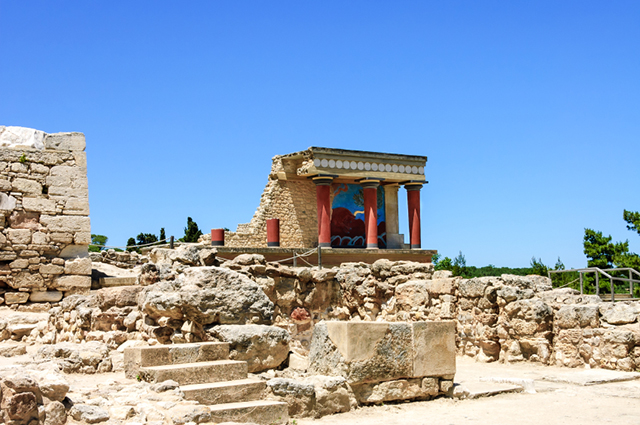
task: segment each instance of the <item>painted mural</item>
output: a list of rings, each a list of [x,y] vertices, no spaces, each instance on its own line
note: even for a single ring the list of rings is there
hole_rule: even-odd
[[[361,186],[357,184],[332,184],[332,196],[333,194],[331,221],[331,247],[345,247],[364,248],[366,245],[364,215],[364,201],[363,190]],[[378,244],[379,248],[386,248],[386,232],[384,202],[384,190],[379,186],[377,192]]]

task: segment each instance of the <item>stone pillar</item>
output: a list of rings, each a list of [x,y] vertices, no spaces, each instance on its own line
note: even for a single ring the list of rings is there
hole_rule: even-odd
[[[378,238],[377,215],[377,189],[379,185],[379,180],[365,180],[360,182],[360,183],[363,188],[365,217],[365,227],[366,249],[378,249]]]
[[[386,229],[387,249],[401,249],[403,246],[403,238],[399,233],[398,195],[399,185],[395,183],[383,185],[385,193],[385,213]]]
[[[411,249],[421,249],[421,232],[420,209],[420,191],[423,185],[421,182],[410,182],[405,184],[405,187],[407,191],[408,204],[409,222],[410,244]]]
[[[318,247],[331,247],[331,202],[330,200],[332,177],[320,176],[312,178],[316,185],[317,208],[318,230]]]

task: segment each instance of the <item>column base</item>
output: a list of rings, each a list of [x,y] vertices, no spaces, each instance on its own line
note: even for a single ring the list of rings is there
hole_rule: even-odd
[[[318,243],[318,247],[325,248],[329,248],[331,247],[331,243],[330,242],[328,243]]]
[[[412,249],[421,249],[421,244],[411,244],[410,247]]]
[[[280,247],[280,243],[278,242],[267,242],[267,246],[270,247]]]
[[[224,246],[224,241],[212,241],[211,244],[211,246]]]
[[[367,244],[366,247],[366,249],[379,249],[378,245],[376,244]]]

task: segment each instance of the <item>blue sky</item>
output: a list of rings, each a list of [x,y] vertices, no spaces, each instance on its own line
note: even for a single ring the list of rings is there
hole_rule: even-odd
[[[320,146],[429,156],[425,173],[430,182],[422,191],[422,246],[452,257],[462,250],[469,265],[527,266],[533,255],[552,265],[559,255],[567,266],[583,266],[582,241],[585,226],[600,230],[640,251],[640,237],[624,228],[622,209],[640,210],[638,191],[640,180],[640,1],[348,1],[205,1],[201,2],[131,1],[0,1],[0,125],[19,125],[49,132],[80,131],[86,134],[92,231],[110,236],[110,244],[119,245],[142,231],[181,236],[189,215],[206,231],[214,227],[232,227],[250,220],[267,180],[272,156]],[[407,234],[406,196],[401,189],[401,229]]]

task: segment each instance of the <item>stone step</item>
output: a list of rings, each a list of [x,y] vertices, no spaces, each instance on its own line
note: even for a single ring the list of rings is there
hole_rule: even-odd
[[[141,367],[139,372],[140,378],[148,382],[161,382],[167,380],[172,380],[177,382],[181,385],[200,384],[234,380],[247,379],[248,368],[247,363],[243,361],[221,360],[216,361],[204,362],[146,367]]]
[[[103,287],[132,286],[138,286],[138,279],[135,275],[130,277],[104,277],[99,279],[100,286]]]
[[[249,379],[238,380],[222,382],[198,384],[186,385],[179,387],[187,400],[195,400],[202,404],[211,405],[245,401],[257,400],[261,398],[266,385],[265,381]]]
[[[244,422],[256,423],[261,425],[280,424],[286,424],[289,419],[287,403],[268,400],[258,400],[247,402],[240,402],[221,404],[210,406],[211,414],[211,420],[214,423],[231,422]]]
[[[145,367],[203,362],[229,359],[229,344],[218,342],[202,342],[200,343],[192,343],[165,345],[160,345],[148,347],[138,347],[126,348],[124,352],[125,374],[127,378],[136,379],[141,367]]]

